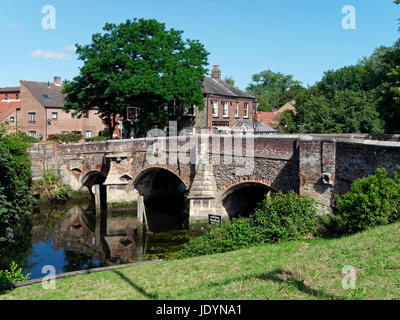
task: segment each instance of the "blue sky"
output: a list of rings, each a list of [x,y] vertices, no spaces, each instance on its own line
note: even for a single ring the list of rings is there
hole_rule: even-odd
[[[209,70],[214,63],[221,65],[222,77],[231,76],[242,90],[250,83],[252,74],[268,69],[287,74],[292,74],[305,85],[314,83],[320,79],[325,71],[356,63],[361,58],[369,55],[380,45],[392,45],[399,37],[397,20],[400,16],[400,6],[393,5],[392,0],[246,0],[196,0],[149,0],[145,1],[129,0],[80,0],[17,0],[9,1],[1,0],[0,23],[1,48],[0,53],[0,87],[17,86],[20,80],[49,81],[56,75],[69,80],[78,74],[81,63],[69,48],[76,43],[83,44],[89,43],[93,33],[100,32],[106,22],[120,23],[129,18],[153,18],[165,23],[167,27],[183,30],[185,38],[201,40],[209,53]],[[46,30],[42,28],[42,8],[46,5],[52,5],[56,10],[56,30]],[[341,23],[344,16],[341,11],[344,5],[352,5],[356,10],[356,30],[344,30]]]

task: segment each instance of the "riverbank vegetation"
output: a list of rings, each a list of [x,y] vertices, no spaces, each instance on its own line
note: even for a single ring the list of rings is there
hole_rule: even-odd
[[[185,247],[179,254],[180,258],[219,253],[260,245],[281,241],[298,239],[307,236],[311,236],[317,231],[318,223],[315,203],[310,197],[302,197],[293,192],[287,194],[279,193],[271,197],[266,197],[263,201],[249,218],[235,219],[231,223],[218,227],[213,228],[205,234],[187,243]]]
[[[0,129],[0,232],[0,270],[8,269],[13,261],[21,261],[25,258],[29,242],[26,236],[26,230],[29,224],[27,218],[31,212],[34,202],[33,193],[31,187],[31,161],[30,156],[27,150],[30,145],[30,139],[25,133],[16,133],[6,134]]]
[[[63,183],[61,177],[53,170],[48,170],[43,171],[43,177],[35,182],[34,189],[41,194],[45,194],[50,201],[51,202],[64,202],[71,198],[71,191],[72,193],[71,187],[67,184]]]

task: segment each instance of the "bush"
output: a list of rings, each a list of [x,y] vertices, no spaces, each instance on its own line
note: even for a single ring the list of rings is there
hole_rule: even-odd
[[[318,220],[316,214],[315,202],[310,197],[301,197],[293,192],[287,194],[279,193],[270,197],[266,197],[259,205],[255,212],[247,219],[234,219],[231,224],[227,224],[219,227],[214,227],[207,233],[187,243],[184,248],[178,255],[182,258],[210,254],[226,252],[242,248],[285,240],[297,239],[316,231],[318,227]]]
[[[399,220],[400,201],[400,183],[398,170],[393,173],[395,179],[387,178],[387,169],[381,168],[376,170],[376,174],[368,177],[359,179],[353,182],[351,186],[351,191],[342,196],[336,195],[336,205],[337,213],[343,218],[348,232],[356,232],[366,230],[375,226],[385,225]]]
[[[30,274],[28,274],[24,276],[22,272],[22,268],[18,268],[20,267],[13,261],[12,260],[9,270],[0,270],[0,287],[9,286],[7,285],[18,283],[16,282],[21,282],[25,281],[29,279]]]
[[[47,195],[50,201],[55,202],[63,202],[67,200],[71,197],[71,188],[68,184],[64,184],[61,179],[56,173],[55,171],[51,170],[45,170],[43,173],[43,177],[35,183],[35,190],[36,190]]]
[[[297,239],[311,233],[315,232],[318,227],[318,221],[316,211],[315,201],[308,197],[302,197],[292,191],[286,194],[279,193],[269,198],[265,198],[250,219],[254,225],[261,227],[265,230],[267,236],[271,242],[286,240]]]
[[[31,213],[32,205],[34,201],[31,186],[31,159],[27,150],[30,145],[26,138],[21,133],[5,135],[0,131],[0,225],[0,249],[8,248],[12,248],[19,237],[19,231],[23,222],[25,217]],[[2,258],[4,257],[0,257],[0,266]]]
[[[85,141],[88,142],[102,141],[106,141],[108,140],[107,137],[105,137],[100,135],[95,137],[90,138],[86,138]]]
[[[47,140],[51,141],[55,141],[61,143],[65,142],[66,143],[76,143],[80,142],[83,138],[84,137],[80,134],[75,134],[69,133],[67,134],[58,134],[50,135]]]

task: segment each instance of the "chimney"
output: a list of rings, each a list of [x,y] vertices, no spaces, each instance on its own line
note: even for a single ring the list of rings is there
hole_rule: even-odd
[[[54,76],[54,83],[56,86],[60,86],[62,85],[61,81],[61,77],[59,76]]]
[[[218,65],[214,65],[212,70],[211,73],[212,78],[216,80],[221,80],[221,73],[220,66]]]

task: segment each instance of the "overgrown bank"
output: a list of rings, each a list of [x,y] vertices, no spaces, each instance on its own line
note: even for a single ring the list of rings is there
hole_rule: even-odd
[[[6,134],[0,130],[0,270],[6,269],[10,267],[12,260],[18,263],[24,259],[30,244],[25,235],[29,227],[27,217],[31,212],[34,201],[31,186],[31,161],[30,156],[27,150],[30,144],[30,138],[23,133],[11,134]]]
[[[266,245],[224,253],[179,260],[172,260],[158,264],[141,266],[77,276],[57,280],[55,290],[44,290],[40,284],[19,288],[11,292],[0,295],[0,299],[155,299],[331,299],[400,299],[400,291],[397,286],[400,281],[400,253],[399,249],[400,223],[379,227],[371,230],[335,239],[316,239],[291,241]],[[345,275],[341,272],[345,266],[355,267],[356,274],[355,289],[343,289],[342,284]]]

